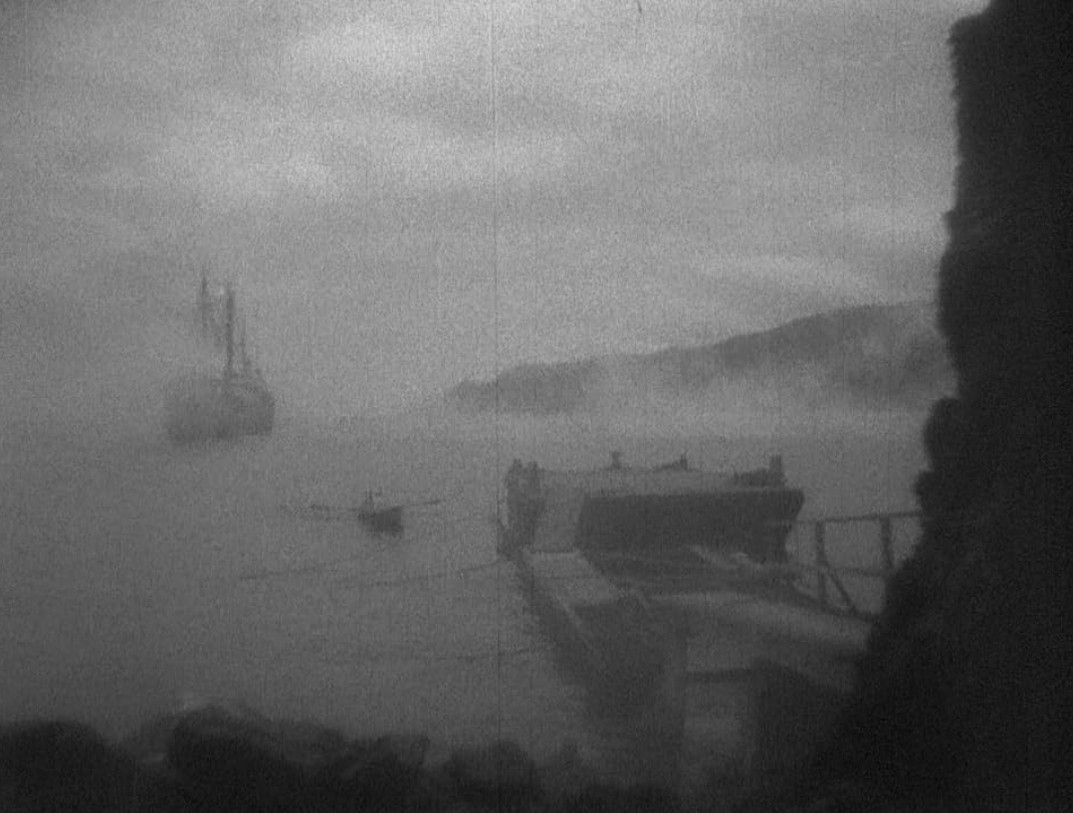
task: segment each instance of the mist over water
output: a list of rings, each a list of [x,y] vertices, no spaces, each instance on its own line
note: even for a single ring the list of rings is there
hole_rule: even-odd
[[[9,324],[2,373],[12,386],[1,396],[0,479],[0,717],[59,716],[86,720],[114,737],[198,699],[227,698],[275,715],[316,720],[356,735],[404,730],[425,732],[446,745],[510,737],[540,756],[570,741],[611,764],[635,748],[616,725],[592,716],[585,692],[561,666],[524,600],[511,566],[496,558],[494,523],[503,475],[515,456],[549,467],[599,467],[618,449],[629,464],[650,465],[688,455],[693,465],[716,470],[756,468],[781,453],[790,480],[806,490],[805,516],[913,508],[911,485],[924,460],[918,438],[922,415],[908,410],[868,410],[829,399],[809,377],[738,380],[701,393],[649,394],[614,383],[589,394],[584,409],[559,417],[465,415],[439,403],[393,415],[330,422],[304,418],[288,410],[289,393],[277,391],[283,408],[272,436],[202,447],[173,448],[163,433],[163,399],[167,383],[184,374],[215,371],[220,364],[195,343],[180,305],[145,309],[122,321],[31,286],[6,288],[23,306],[21,322]],[[293,504],[356,505],[368,488],[409,504],[402,538],[374,537],[352,523],[304,521],[282,509]],[[852,560],[859,539],[834,537],[831,546]],[[897,540],[903,555],[913,542],[909,533]]]
[[[568,743],[632,781],[658,756],[636,721],[596,711],[532,613],[511,565],[497,557],[495,518],[503,503],[503,475],[515,457],[553,468],[605,466],[614,450],[631,466],[679,460],[707,470],[754,470],[781,454],[788,481],[806,493],[802,518],[913,509],[931,358],[913,367],[914,339],[935,334],[933,313],[880,322],[858,342],[831,324],[735,356],[695,347],[860,305],[910,305],[931,298],[954,165],[946,39],[949,23],[977,0],[914,5],[911,14],[890,4],[587,4],[362,4],[327,2],[157,5],[111,0],[78,4],[8,4],[0,18],[0,136],[7,193],[0,201],[5,237],[0,272],[0,721],[39,716],[81,719],[118,738],[158,715],[213,699],[244,703],[268,715],[313,720],[358,736],[416,730],[448,746],[511,737],[539,758]],[[173,447],[164,433],[164,397],[177,380],[219,372],[223,360],[197,341],[191,324],[201,271],[233,286],[250,329],[250,351],[276,401],[273,434],[206,446]],[[514,378],[518,405],[553,414],[463,413],[440,395],[458,383],[570,359],[607,361],[600,374],[555,377],[534,397],[524,376]],[[374,536],[353,522],[303,519],[294,506],[354,507],[370,488],[407,505],[401,537]],[[875,531],[850,524],[827,529],[831,560],[861,566],[876,564]],[[882,599],[876,583],[846,578],[848,589],[869,609]],[[916,540],[913,519],[895,526],[896,554],[904,558]],[[789,537],[794,556],[812,557],[807,528]],[[907,382],[903,401],[864,398]]]
[[[911,485],[924,460],[913,415],[860,414],[854,423],[809,425],[777,413],[704,411],[688,401],[678,413],[635,412],[556,419],[475,418],[432,407],[391,418],[313,424],[285,416],[272,436],[206,447],[174,448],[167,443],[150,405],[153,375],[141,378],[144,414],[128,422],[123,410],[96,412],[96,432],[75,421],[5,435],[0,446],[0,611],[5,668],[0,671],[0,717],[41,715],[83,718],[116,736],[193,698],[231,697],[273,715],[314,719],[360,735],[396,730],[425,731],[442,743],[463,743],[508,736],[541,755],[569,740],[596,754],[614,750],[607,731],[587,713],[584,692],[559,666],[526,605],[510,566],[496,559],[493,521],[503,473],[515,456],[553,467],[603,466],[614,448],[629,462],[647,466],[688,454],[692,463],[707,469],[747,469],[765,465],[770,454],[782,454],[789,479],[806,491],[805,515],[913,508]],[[442,497],[442,505],[408,508],[402,537],[373,537],[352,523],[304,521],[280,509],[291,504],[355,505],[370,487],[408,504]],[[903,554],[913,542],[910,536],[898,539]]]

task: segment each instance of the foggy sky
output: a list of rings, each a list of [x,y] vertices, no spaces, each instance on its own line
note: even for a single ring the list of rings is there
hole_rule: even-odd
[[[174,362],[178,310],[194,296],[201,266],[237,285],[258,359],[288,412],[333,416],[406,403],[523,361],[547,361],[713,340],[832,307],[931,296],[954,169],[953,109],[945,40],[952,20],[981,6],[977,2],[885,0],[635,0],[263,2],[192,0],[60,3],[24,1],[0,5],[0,303],[0,363],[7,408],[63,410],[82,397],[104,402],[133,375],[154,379]]]

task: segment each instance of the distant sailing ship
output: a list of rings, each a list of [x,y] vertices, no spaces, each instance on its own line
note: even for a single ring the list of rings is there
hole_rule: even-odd
[[[234,290],[228,284],[220,294],[210,293],[208,279],[203,274],[197,304],[197,327],[200,338],[210,343],[217,352],[223,350],[225,354],[224,367],[220,374],[194,375],[174,381],[169,389],[166,400],[166,429],[173,442],[183,444],[229,439],[247,435],[265,435],[271,433],[274,421],[275,400],[260,371],[252,364],[247,352],[244,324],[236,338],[237,315]]]

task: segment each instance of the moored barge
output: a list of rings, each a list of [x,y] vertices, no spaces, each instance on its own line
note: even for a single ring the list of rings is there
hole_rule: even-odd
[[[573,665],[583,670],[585,679],[618,700],[648,700],[654,695],[673,693],[672,685],[680,676],[688,634],[681,615],[659,600],[664,595],[774,580],[789,590],[785,538],[805,499],[802,490],[787,486],[780,456],[772,457],[767,468],[741,473],[708,472],[691,467],[686,457],[655,468],[627,467],[615,452],[608,467],[589,470],[550,470],[516,460],[507,474],[507,522],[500,525],[500,548],[515,564],[538,618]]]

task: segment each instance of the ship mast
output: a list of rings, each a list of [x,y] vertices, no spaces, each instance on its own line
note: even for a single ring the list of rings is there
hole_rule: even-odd
[[[246,323],[244,317],[238,321],[239,330],[238,335],[238,352],[241,368],[242,375],[248,375],[250,370],[250,362],[246,348]]]
[[[210,300],[208,288],[207,274],[203,271],[201,277],[201,283],[198,298],[198,307],[202,337],[208,335],[209,330],[210,308]]]
[[[234,353],[234,320],[235,312],[234,291],[229,284],[226,289],[225,319],[226,341],[226,362],[225,375],[227,380],[231,379],[233,375]]]

